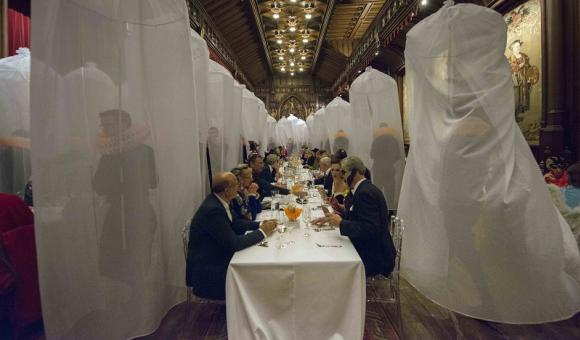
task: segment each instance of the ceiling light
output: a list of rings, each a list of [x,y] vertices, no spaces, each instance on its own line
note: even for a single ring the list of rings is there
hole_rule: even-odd
[[[302,43],[307,43],[308,41],[307,37],[306,39],[305,37],[302,41],[304,42]]]
[[[282,44],[283,40],[282,42],[282,39],[277,39],[277,43],[280,44]]]
[[[308,20],[312,18],[312,14],[308,13],[306,14],[305,15],[305,19],[307,19]]]
[[[293,76],[294,76],[294,72],[291,72],[290,75]]]
[[[280,15],[278,13],[274,13],[273,16],[273,18],[277,20],[278,18],[279,20]]]
[[[291,53],[294,53],[295,51],[295,47],[294,49],[293,47],[289,49],[290,54]]]
[[[290,2],[295,3],[298,1],[296,0],[290,0]]]
[[[278,59],[282,61],[283,59],[284,61],[284,57],[283,56],[279,56],[279,58]]]
[[[428,2],[427,0],[422,0],[421,3],[422,6],[426,6]]]
[[[306,56],[301,56],[301,60],[305,60],[306,58]]]
[[[290,62],[290,66],[293,67],[291,66],[295,66],[295,64],[292,60],[292,62]]]
[[[291,26],[289,29],[290,32],[295,32],[296,31],[296,27],[295,26]]]
[[[285,68],[283,66],[281,69],[282,72],[285,72]]]
[[[375,56],[378,56],[379,55],[379,51],[376,51],[375,54]]]
[[[298,69],[301,71],[305,70],[301,67]]]

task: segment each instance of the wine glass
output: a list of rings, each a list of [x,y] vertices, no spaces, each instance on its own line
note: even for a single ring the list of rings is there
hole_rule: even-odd
[[[305,230],[303,236],[305,237],[309,237],[310,235],[310,223],[312,215],[310,206],[311,205],[307,204],[303,206],[302,217],[305,223]]]

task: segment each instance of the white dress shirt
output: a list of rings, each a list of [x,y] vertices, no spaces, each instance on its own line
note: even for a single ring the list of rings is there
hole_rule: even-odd
[[[214,193],[214,194],[218,199],[223,206],[226,211],[228,217],[231,223],[232,221],[233,223],[233,219],[230,208],[228,203],[223,200],[220,196]],[[265,232],[262,229],[258,228],[259,231],[263,234],[264,238],[267,238],[267,236]],[[263,222],[263,221],[259,223],[259,227],[261,227]]]

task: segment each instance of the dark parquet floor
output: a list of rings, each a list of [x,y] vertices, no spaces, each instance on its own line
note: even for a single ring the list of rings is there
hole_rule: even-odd
[[[401,280],[401,319],[398,318],[397,308],[395,304],[373,303],[367,303],[365,330],[365,340],[402,339],[540,339],[560,339],[565,340],[580,339],[580,313],[565,321],[538,325],[511,325],[488,322],[470,318],[459,315],[440,307],[424,297],[405,281]],[[147,340],[175,339],[180,340],[192,339],[217,340],[227,338],[225,305],[192,304],[188,308],[187,304],[180,304],[169,311],[158,330],[154,334],[140,339]],[[398,320],[402,321],[402,331]]]
[[[367,303],[364,340],[405,339],[470,339],[530,339],[534,340],[559,339],[563,340],[580,339],[580,312],[568,320],[538,325],[511,325],[488,322],[470,318],[459,315],[440,307],[424,297],[402,279],[400,288],[401,298],[401,316],[399,320],[396,304]],[[139,340],[216,340],[227,339],[226,318],[225,305],[191,304],[182,303],[176,306],[167,313],[156,332]],[[37,340],[45,339],[41,331],[35,331],[24,339]],[[402,322],[402,331],[399,321]]]

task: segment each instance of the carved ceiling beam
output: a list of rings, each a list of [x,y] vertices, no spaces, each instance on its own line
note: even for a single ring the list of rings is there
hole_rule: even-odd
[[[270,53],[267,41],[266,40],[266,32],[264,31],[264,27],[261,14],[258,5],[257,0],[249,0],[254,18],[255,19],[261,43],[268,63],[270,74],[271,76],[273,73],[273,67]]]
[[[336,1],[334,0],[329,0],[327,6],[320,30],[320,33],[317,39],[316,46],[311,68],[311,74],[313,75],[316,67],[319,56],[325,37],[328,27],[329,22],[334,10]]]
[[[381,46],[387,45],[402,29],[406,25],[410,23],[413,16],[417,13],[417,9],[419,5],[420,0],[390,0],[385,2],[379,13],[374,20],[353,51],[347,62],[346,68],[336,80],[331,88],[333,92],[337,92],[340,86],[351,81],[354,76],[361,72],[370,63]]]
[[[375,4],[371,3],[367,3],[364,8],[362,12],[358,18],[356,23],[351,32],[348,38],[349,39],[353,39],[361,25],[364,23],[366,17],[373,6]]]
[[[248,89],[253,90],[254,86],[240,69],[236,61],[233,53],[231,47],[227,44],[226,40],[216,28],[217,27],[206,12],[204,7],[197,0],[187,0],[187,4],[189,10],[190,26],[202,36],[210,48],[225,64],[224,66],[229,69],[233,77],[237,79],[240,83],[245,84]]]

